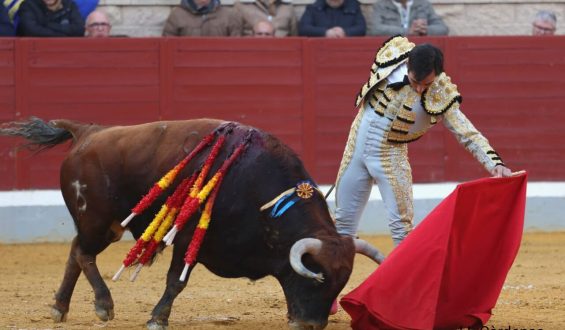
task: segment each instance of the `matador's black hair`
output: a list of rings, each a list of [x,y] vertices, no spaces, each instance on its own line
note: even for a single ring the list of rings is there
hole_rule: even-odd
[[[414,47],[411,51],[408,57],[408,70],[412,72],[416,81],[421,81],[434,71],[436,75],[438,75],[443,72],[443,67],[444,59],[442,51],[438,48],[430,44],[426,43]]]

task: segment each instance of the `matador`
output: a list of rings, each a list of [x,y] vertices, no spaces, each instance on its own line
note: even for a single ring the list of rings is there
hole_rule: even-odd
[[[421,137],[436,123],[441,122],[451,131],[459,142],[494,176],[511,176],[511,171],[504,164],[500,156],[490,145],[488,141],[473,125],[460,110],[461,98],[456,86],[443,71],[443,55],[440,49],[430,44],[415,45],[405,37],[397,36],[386,41],[376,54],[368,81],[363,85],[355,103],[358,112],[352,124],[336,181],[336,226],[339,234],[356,236],[361,216],[370,194],[373,183],[377,184],[388,215],[389,226],[394,244],[398,245],[413,228],[413,202],[411,169],[408,158],[407,144]]]

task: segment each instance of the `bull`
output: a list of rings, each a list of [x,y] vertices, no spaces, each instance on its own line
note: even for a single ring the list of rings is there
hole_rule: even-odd
[[[275,219],[261,207],[298,182],[312,179],[295,153],[275,137],[263,131],[232,122],[229,136],[218,157],[226,158],[244,136],[253,132],[243,155],[234,162],[224,179],[213,208],[213,218],[196,261],[218,276],[230,278],[246,277],[255,280],[270,275],[275,277],[282,287],[286,300],[289,326],[296,329],[321,329],[326,326],[331,305],[350,278],[355,252],[362,253],[380,263],[383,257],[378,250],[361,240],[340,236],[336,231],[324,197],[320,193],[299,201]],[[161,196],[156,204],[122,228],[120,224],[140,198],[159,178],[195,148],[205,135],[227,124],[223,121],[211,119],[155,122],[132,126],[108,127],[65,120],[42,121],[36,117],[25,121],[6,123],[0,127],[0,135],[20,136],[28,140],[28,144],[42,150],[72,140],[72,147],[62,164],[60,172],[60,187],[67,207],[74,221],[77,233],[72,242],[63,278],[51,309],[51,315],[55,322],[66,322],[74,287],[80,274],[84,273],[94,292],[95,313],[103,321],[114,319],[114,304],[111,294],[96,265],[96,256],[129,230],[136,239],[143,233],[166,196]],[[192,219],[174,238],[173,251],[164,293],[152,311],[147,327],[153,329],[166,329],[174,298],[185,288],[191,271],[197,263],[190,265],[185,281],[178,278],[184,267],[183,257],[197,224]],[[182,171],[180,177],[186,177],[199,168],[205,160],[205,152],[197,155]],[[220,167],[216,163],[212,171]]]

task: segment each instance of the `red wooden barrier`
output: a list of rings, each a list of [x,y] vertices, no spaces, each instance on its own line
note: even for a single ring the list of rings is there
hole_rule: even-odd
[[[374,53],[385,38],[354,38],[339,40],[292,38],[271,40],[247,38],[196,38],[111,38],[102,40],[80,39],[0,39],[0,122],[36,116],[46,119],[65,118],[104,124],[133,124],[156,120],[214,117],[250,124],[275,134],[297,151],[318,183],[331,183],[335,177],[351,121],[355,114],[353,102],[361,84],[366,80]],[[415,39],[415,43],[432,42],[445,50],[446,70],[463,94],[463,111],[486,136],[512,168],[529,170],[530,180],[565,180],[565,151],[561,124],[565,119],[565,76],[565,37],[439,37]],[[442,126],[438,125],[419,141],[412,143],[410,152],[415,182],[460,181],[488,175]],[[69,146],[34,156],[26,152],[14,153],[15,139],[1,138],[0,143],[0,189],[54,188],[58,187],[58,168]]]

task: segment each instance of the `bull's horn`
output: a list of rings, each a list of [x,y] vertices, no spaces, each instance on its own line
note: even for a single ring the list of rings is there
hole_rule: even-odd
[[[376,262],[377,264],[381,264],[384,261],[385,257],[379,250],[364,240],[360,239],[354,239],[354,243],[356,251],[356,253],[359,253],[364,255],[370,258]]]
[[[300,275],[309,278],[313,278],[319,282],[323,282],[324,278],[322,273],[314,273],[306,268],[303,264],[301,260],[302,256],[306,253],[309,253],[313,255],[317,255],[321,251],[322,245],[322,241],[318,239],[312,238],[304,238],[294,243],[290,251],[290,263],[293,269]]]

